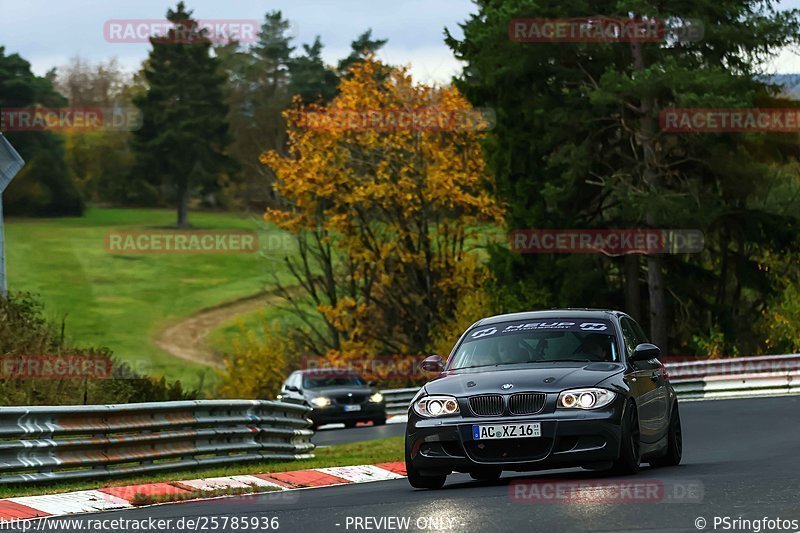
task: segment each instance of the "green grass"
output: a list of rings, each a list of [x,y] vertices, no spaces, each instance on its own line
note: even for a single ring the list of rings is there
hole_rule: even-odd
[[[37,485],[0,486],[0,498],[57,493],[117,486],[126,486],[139,484],[236,475],[249,475],[338,466],[364,465],[403,460],[404,437],[393,437],[384,439],[332,446],[315,450],[315,458],[306,460],[281,462],[255,462],[209,468],[196,469],[186,472],[177,471],[93,482],[89,481],[60,482]]]
[[[36,219],[8,219],[6,225],[8,285],[11,291],[29,291],[40,295],[49,318],[59,322],[65,318],[67,337],[76,345],[108,346],[118,356],[144,372],[181,380],[189,386],[197,386],[205,374],[206,383],[214,374],[209,368],[175,359],[153,345],[152,338],[167,324],[207,307],[254,294],[271,286],[273,272],[284,283],[292,282],[282,262],[288,240],[281,239],[277,230],[255,217],[246,218],[231,214],[202,212],[190,213],[189,220],[195,229],[258,230],[263,245],[265,236],[280,244],[259,254],[153,255],[117,255],[105,251],[104,238],[109,229],[162,229],[174,226],[175,211],[165,209],[109,209],[93,208],[80,218]]]

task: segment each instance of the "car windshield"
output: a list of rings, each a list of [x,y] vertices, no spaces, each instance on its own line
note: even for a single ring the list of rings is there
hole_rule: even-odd
[[[303,388],[308,389],[313,389],[331,387],[360,387],[365,386],[364,381],[358,376],[354,375],[336,376],[322,375],[320,376],[304,376],[303,381]]]
[[[585,321],[570,319],[548,319],[546,320],[502,323],[489,327],[478,327],[468,333],[456,351],[449,369],[477,368],[504,365],[576,361],[599,362],[616,362],[620,360],[610,322],[601,320]]]

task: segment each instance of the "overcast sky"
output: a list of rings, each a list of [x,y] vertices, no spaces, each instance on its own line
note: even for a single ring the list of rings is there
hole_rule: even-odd
[[[349,53],[350,42],[366,29],[372,28],[374,37],[390,39],[380,57],[394,64],[410,64],[416,80],[430,82],[447,82],[461,67],[443,41],[444,27],[461,37],[459,25],[476,9],[470,0],[276,0],[265,1],[243,0],[188,0],[187,5],[198,19],[255,19],[260,23],[267,12],[278,8],[292,23],[296,46],[313,41],[315,35],[320,35],[324,46],[324,59],[331,65]],[[34,72],[42,74],[52,67],[66,64],[70,57],[77,55],[96,61],[117,57],[123,66],[132,71],[138,68],[148,51],[149,44],[107,42],[103,31],[104,23],[109,20],[132,19],[164,19],[167,9],[177,3],[163,0],[0,0],[0,46],[5,46],[7,54],[16,52],[32,63]],[[786,49],[770,68],[776,72],[800,72],[800,52]],[[800,0],[784,0],[783,7],[799,7]]]
[[[319,34],[324,46],[323,57],[330,65],[349,54],[350,42],[368,28],[372,28],[374,37],[390,39],[380,56],[391,63],[412,65],[414,76],[422,81],[446,82],[461,68],[443,41],[443,31],[446,26],[460,36],[459,23],[467,19],[474,6],[469,0],[276,0],[263,1],[241,0],[189,0],[185,2],[197,19],[256,19],[260,24],[268,11],[281,10],[296,34],[295,46],[311,42]],[[116,56],[125,67],[136,70],[149,51],[149,44],[107,42],[102,28],[107,20],[148,19],[165,19],[167,7],[173,7],[178,3],[164,0],[0,0],[0,46],[6,46],[6,54],[17,52],[32,64],[34,72],[42,74],[52,67],[66,64],[71,56],[78,55],[97,61]]]

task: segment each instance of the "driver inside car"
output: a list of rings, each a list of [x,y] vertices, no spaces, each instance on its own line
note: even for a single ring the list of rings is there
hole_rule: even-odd
[[[612,361],[610,347],[610,338],[608,335],[600,334],[589,334],[583,341],[579,347],[575,350],[574,354],[586,355],[590,355],[594,357],[593,361]]]
[[[514,336],[507,337],[498,339],[497,350],[497,354],[499,359],[498,363],[503,364],[509,364],[529,362],[530,358],[529,352],[526,350]]]

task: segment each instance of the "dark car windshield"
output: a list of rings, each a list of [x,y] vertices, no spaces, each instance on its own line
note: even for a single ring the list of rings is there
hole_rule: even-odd
[[[354,375],[339,375],[337,376],[325,375],[319,376],[304,376],[303,381],[303,389],[312,389],[330,387],[349,387],[347,386],[359,387],[364,386],[365,382],[358,376]]]
[[[602,320],[550,319],[545,320],[533,320],[502,323],[491,326],[479,326],[470,331],[459,346],[448,369],[474,368],[531,363],[544,363],[565,361],[614,362],[620,361],[611,322]]]

